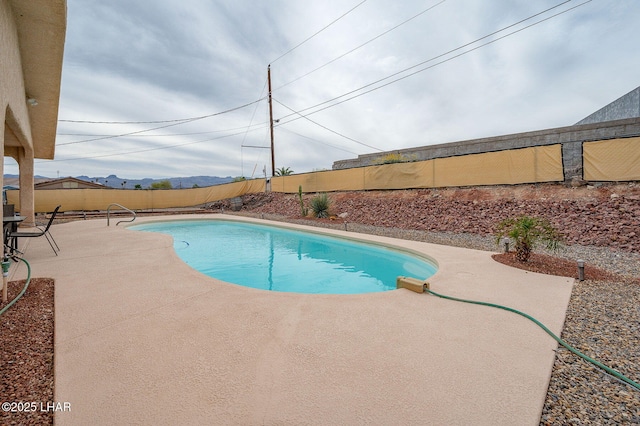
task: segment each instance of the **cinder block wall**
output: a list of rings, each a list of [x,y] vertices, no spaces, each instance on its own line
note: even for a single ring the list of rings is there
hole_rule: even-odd
[[[370,154],[361,155],[354,159],[336,161],[333,165],[333,170],[367,166],[377,164],[380,158],[388,154],[396,153],[416,161],[464,155],[562,143],[564,178],[566,183],[575,178],[583,179],[582,166],[582,142],[593,141],[640,136],[640,118],[634,118],[600,123],[579,125],[472,140]]]

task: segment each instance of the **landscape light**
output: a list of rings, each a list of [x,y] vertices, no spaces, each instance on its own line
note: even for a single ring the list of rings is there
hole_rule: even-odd
[[[585,264],[584,260],[577,260],[578,272],[578,280],[580,281],[584,281],[584,268]]]

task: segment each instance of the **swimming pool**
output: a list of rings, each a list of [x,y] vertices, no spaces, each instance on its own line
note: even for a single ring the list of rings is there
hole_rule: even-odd
[[[223,220],[177,220],[129,226],[130,229],[168,234],[173,237],[175,251],[182,260],[193,268],[207,275],[224,281],[249,287],[273,291],[322,294],[353,294],[385,291],[395,289],[397,276],[404,276],[425,279],[437,272],[435,265],[427,259],[384,247],[335,237],[277,227]]]

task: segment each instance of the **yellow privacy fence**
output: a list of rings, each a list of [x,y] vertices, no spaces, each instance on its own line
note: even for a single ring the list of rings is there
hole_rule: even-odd
[[[585,180],[600,181],[623,181],[640,180],[640,137],[633,138],[617,139],[594,142],[585,142],[583,145],[583,171]]]
[[[388,164],[349,169],[326,171],[271,178],[271,190],[275,192],[296,193],[301,185],[304,192],[319,192],[427,188],[441,187],[531,183],[564,181],[561,144],[551,145],[434,159],[416,162]],[[202,188],[175,190],[127,190],[107,189],[41,190],[35,191],[35,212],[53,211],[58,204],[62,205],[62,211],[83,210],[105,210],[110,203],[117,203],[135,210],[139,210],[195,206],[246,194],[265,192],[265,181],[260,179]],[[9,203],[19,205],[18,191],[7,191]]]
[[[54,210],[57,205],[62,205],[62,211],[79,211],[106,210],[109,204],[118,203],[132,210],[189,207],[234,197],[250,193],[265,192],[265,180],[252,180],[208,187],[176,190],[129,190],[107,189],[75,189],[41,190],[35,191],[35,212],[49,212]],[[19,191],[7,191],[8,204],[16,204],[16,210],[20,211],[19,202]]]
[[[291,193],[298,191],[300,185],[305,192],[320,192],[350,190],[369,190],[400,189],[509,184],[564,181],[561,144],[551,145],[451,157],[408,163],[398,163],[279,177],[272,178],[272,191]]]

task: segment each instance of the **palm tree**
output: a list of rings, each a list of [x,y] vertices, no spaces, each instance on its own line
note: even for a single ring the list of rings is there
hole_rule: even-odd
[[[275,170],[274,172],[275,176],[287,176],[292,174],[294,172],[288,167],[282,167],[280,168]]]
[[[522,262],[527,262],[533,249],[539,240],[544,242],[547,249],[555,251],[557,250],[562,240],[562,235],[546,219],[534,217],[525,216],[517,218],[506,219],[498,224],[495,242],[499,244],[500,239],[506,236],[512,238],[515,243],[516,253],[516,259]]]

